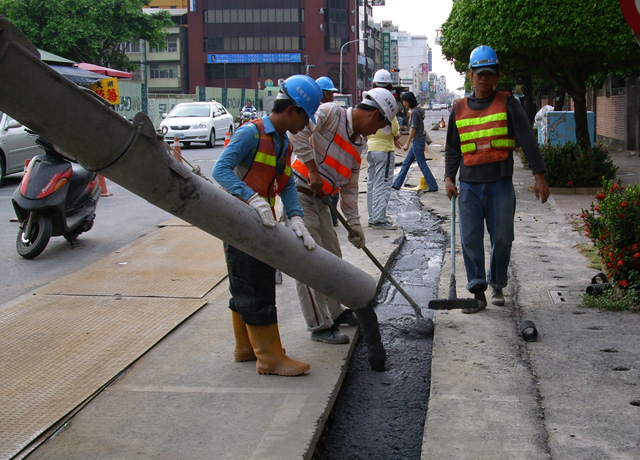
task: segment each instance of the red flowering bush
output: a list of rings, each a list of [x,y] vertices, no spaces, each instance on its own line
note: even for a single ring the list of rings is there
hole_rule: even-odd
[[[602,191],[596,195],[597,203],[592,203],[590,211],[582,210],[582,217],[585,223],[584,227],[587,235],[593,242],[602,259],[602,264],[606,268],[611,282],[623,289],[629,289],[640,292],[640,189],[637,184],[625,187],[619,178],[618,181],[606,180],[602,181]]]

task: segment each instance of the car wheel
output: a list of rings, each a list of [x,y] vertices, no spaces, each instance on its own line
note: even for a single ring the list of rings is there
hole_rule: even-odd
[[[1,185],[3,181],[5,176],[5,168],[6,166],[4,158],[2,153],[0,150],[0,183]]]
[[[30,234],[26,236],[24,229],[20,228],[17,237],[16,243],[17,251],[23,258],[32,259],[38,256],[46,247],[50,239],[52,232],[52,223],[50,219],[40,214],[38,214],[35,219]]]
[[[212,128],[209,139],[206,143],[206,147],[211,148],[215,146],[216,136],[215,131],[216,130]]]

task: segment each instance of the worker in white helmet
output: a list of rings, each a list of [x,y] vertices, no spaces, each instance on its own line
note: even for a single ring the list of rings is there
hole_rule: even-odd
[[[391,193],[393,181],[393,174],[395,163],[395,148],[402,148],[399,138],[399,126],[396,116],[392,121],[390,134],[380,130],[367,138],[368,149],[367,154],[367,191],[368,225],[374,229],[389,230],[397,230],[397,225],[387,213],[387,208]],[[373,86],[384,88],[392,92],[397,102],[397,98],[393,86],[390,72],[385,69],[381,69],[375,72],[373,79]]]

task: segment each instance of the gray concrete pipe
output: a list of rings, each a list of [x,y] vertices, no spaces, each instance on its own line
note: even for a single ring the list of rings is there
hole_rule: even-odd
[[[264,226],[254,209],[193,173],[190,169],[169,155],[168,145],[156,134],[153,124],[145,114],[140,113],[135,117],[133,125],[90,94],[67,80],[42,62],[36,49],[17,28],[1,16],[0,28],[0,109],[52,142],[88,169],[96,171],[157,206],[244,251],[353,309],[364,308],[375,296],[376,282],[371,276],[320,247],[308,252],[294,232],[280,224],[270,229]]]

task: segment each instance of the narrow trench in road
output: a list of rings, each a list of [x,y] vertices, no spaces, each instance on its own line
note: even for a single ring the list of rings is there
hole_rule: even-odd
[[[344,381],[312,459],[319,460],[420,459],[423,433],[429,398],[432,342],[432,337],[425,338],[417,332],[415,314],[409,303],[386,279],[378,293],[376,311],[379,319],[383,342],[387,352],[387,371],[379,373],[371,370],[367,360],[366,346],[361,340],[356,346]],[[418,196],[414,191],[393,192],[388,209],[404,232],[404,240],[390,268],[391,275],[420,306],[425,317],[433,318],[433,311],[427,309],[428,302],[437,295],[446,237],[439,229],[439,219],[422,210]]]

